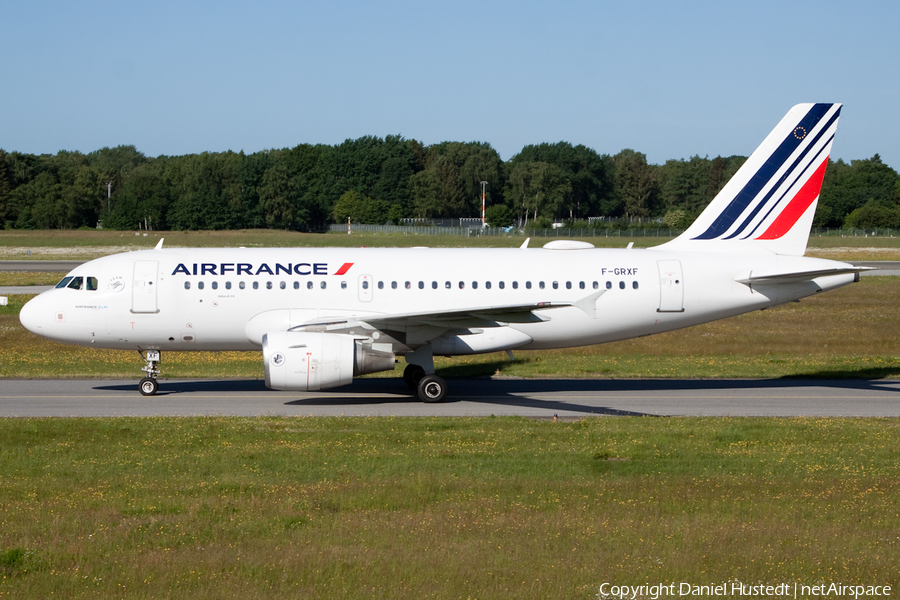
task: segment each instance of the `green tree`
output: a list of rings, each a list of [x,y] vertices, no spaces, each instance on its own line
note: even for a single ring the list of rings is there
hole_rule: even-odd
[[[104,221],[104,227],[128,230],[147,227],[157,230],[168,229],[167,215],[171,197],[170,184],[164,176],[167,158],[159,158],[139,165],[129,172],[128,177],[124,179],[121,189],[116,193],[112,209]]]
[[[648,165],[645,154],[628,149],[624,149],[613,158],[615,169],[615,186],[616,192],[623,200],[625,217],[645,217],[649,215],[654,206],[657,191],[655,171]]]
[[[821,226],[839,226],[853,211],[871,201],[889,207],[897,205],[896,190],[900,176],[891,168],[882,162],[880,157],[877,153],[871,159],[851,161],[850,165],[841,160],[829,164],[824,177],[817,213],[821,211],[823,216],[817,215],[816,223]]]
[[[508,186],[508,194],[516,204],[517,209],[522,216],[523,227],[527,226],[528,219],[536,220],[541,216],[550,219],[554,217],[560,207],[564,205],[571,192],[571,184],[561,169],[554,165],[539,161],[534,162],[520,162],[511,170]]]
[[[8,163],[7,165],[8,154],[0,148],[0,226],[5,227],[11,224],[12,210],[10,202],[10,194],[12,187],[8,171]]]
[[[288,229],[292,228],[295,224],[299,207],[300,193],[298,182],[290,176],[287,166],[282,161],[265,171],[258,189],[259,200],[263,211],[266,226],[271,228]]]
[[[511,210],[504,204],[496,204],[486,208],[485,213],[485,220],[487,224],[493,227],[507,227],[513,225],[514,221],[514,216]]]
[[[848,227],[862,229],[892,228],[895,229],[900,228],[900,206],[889,206],[884,203],[873,200],[870,200],[861,207],[855,209],[846,217],[844,225]]]
[[[571,191],[559,208],[561,214],[572,220],[589,216],[611,216],[621,214],[620,202],[613,193],[613,174],[614,170],[611,158],[605,155],[601,156],[593,150],[582,145],[573,146],[568,142],[560,142],[553,144],[546,143],[525,146],[520,153],[513,157],[510,162],[510,172],[521,162],[541,162],[553,165],[559,169],[570,185]]]

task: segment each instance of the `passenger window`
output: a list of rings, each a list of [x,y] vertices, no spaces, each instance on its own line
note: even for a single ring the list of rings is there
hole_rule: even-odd
[[[407,281],[405,283],[405,288],[407,289],[411,289],[411,282]]]
[[[446,281],[445,284],[445,288],[447,289],[451,289],[452,287],[451,283],[450,281]]]
[[[624,281],[620,281],[619,284],[619,288],[624,290],[625,288],[625,283]]]
[[[518,283],[517,281],[513,281],[512,284],[512,288],[514,289],[518,289]]]
[[[266,284],[266,289],[270,290],[274,287],[273,286],[271,281],[267,281]]]
[[[320,288],[324,290],[325,289],[327,288],[327,282],[323,280],[320,284]]]
[[[461,290],[465,288],[465,285],[463,281],[460,281],[459,284],[459,289],[461,289]]]
[[[204,289],[204,283],[203,281],[199,281],[197,285],[198,289],[200,289],[200,290]]]
[[[566,283],[566,289],[572,289],[572,283],[568,281]]]
[[[252,286],[253,289],[256,290],[259,288],[259,282],[257,281],[253,281]]]
[[[485,283],[485,288],[487,289],[491,289],[491,283],[492,282],[488,281],[486,282]]]
[[[347,282],[345,281],[341,281],[341,289],[347,289]]]
[[[557,283],[559,282],[554,281],[552,284],[553,289],[558,289],[559,284]]]
[[[245,283],[244,281],[240,281],[238,285],[241,290],[245,289]]]
[[[634,281],[632,285],[633,289],[637,290],[639,286],[638,281]]]
[[[396,281],[393,281],[391,284],[391,288],[393,289],[397,289],[398,285]]]
[[[298,290],[300,287],[299,281],[294,281],[293,284],[293,289]]]
[[[83,277],[74,277],[67,287],[71,289],[78,290],[82,289],[83,285]]]
[[[477,281],[473,281],[472,284],[472,289],[477,289],[478,287],[478,283]]]
[[[86,277],[86,289],[89,291],[96,291],[98,287],[98,282],[97,278],[93,277]]]
[[[286,289],[286,282],[282,281],[279,284],[279,288],[282,290]]]
[[[579,289],[583,289],[582,290],[586,288],[585,282],[581,281],[583,282],[579,282]]]
[[[313,289],[314,285],[312,281],[308,281],[307,284],[307,289]]]
[[[68,276],[62,279],[56,286],[56,288],[63,288],[67,287],[69,283],[73,278],[74,277]]]
[[[211,289],[216,290],[218,287],[218,282],[214,280],[214,281],[211,282]]]
[[[593,289],[599,289],[599,282],[595,281],[593,283]]]
[[[418,288],[420,289],[424,289],[424,283],[423,281],[419,281],[418,284]]]
[[[189,281],[185,281],[184,285],[184,289],[189,290],[191,287],[191,285]]]
[[[437,289],[438,287],[438,283],[435,281],[433,281],[432,284],[432,289]]]
[[[369,282],[367,280],[363,280],[362,285],[362,289],[364,290],[368,290],[369,286]]]
[[[505,288],[505,284],[503,281],[499,281],[498,284],[499,289],[503,289]]]
[[[545,289],[545,284],[542,280],[540,283],[539,281],[539,289]]]
[[[612,288],[612,283],[609,281],[607,281],[605,286],[608,290]]]
[[[379,281],[377,285],[378,289],[383,289],[384,287],[384,283],[383,281]]]
[[[526,289],[531,289],[532,287],[532,285],[530,281],[526,281],[525,284]]]
[[[232,285],[230,281],[226,281],[225,286],[226,289],[229,290],[232,288]]]

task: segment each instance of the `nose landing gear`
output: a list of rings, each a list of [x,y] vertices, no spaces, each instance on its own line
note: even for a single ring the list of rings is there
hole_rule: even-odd
[[[147,396],[151,396],[156,394],[158,390],[158,383],[156,378],[160,372],[158,366],[160,359],[160,351],[156,350],[147,350],[145,355],[144,351],[139,351],[142,358],[147,364],[141,369],[148,375],[139,382],[139,390],[142,395]]]

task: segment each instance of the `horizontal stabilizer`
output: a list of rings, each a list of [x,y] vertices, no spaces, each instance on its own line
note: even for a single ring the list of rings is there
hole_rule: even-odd
[[[873,270],[869,267],[848,267],[844,268],[840,268],[805,271],[770,274],[754,275],[751,273],[750,277],[736,280],[740,283],[747,285],[776,284],[790,283],[808,281],[821,277],[840,275],[853,273],[857,274],[864,271]]]

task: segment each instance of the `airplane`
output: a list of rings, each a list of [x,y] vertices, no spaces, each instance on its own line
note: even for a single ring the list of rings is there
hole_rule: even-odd
[[[138,350],[146,364],[138,389],[144,395],[156,395],[161,354],[170,351],[262,350],[266,386],[275,390],[312,391],[347,385],[356,375],[393,370],[399,356],[405,357],[404,380],[423,402],[441,402],[448,394],[448,383],[435,372],[433,357],[584,346],[656,334],[780,305],[855,282],[866,268],[804,255],[842,105],[815,103],[794,105],[683,235],[653,248],[595,248],[587,242],[556,240],[537,248],[483,249],[396,248],[163,248],[162,238],[155,248],[97,258],[73,269],[54,288],[31,299],[20,311],[20,321],[29,331],[52,340],[89,347]]]

